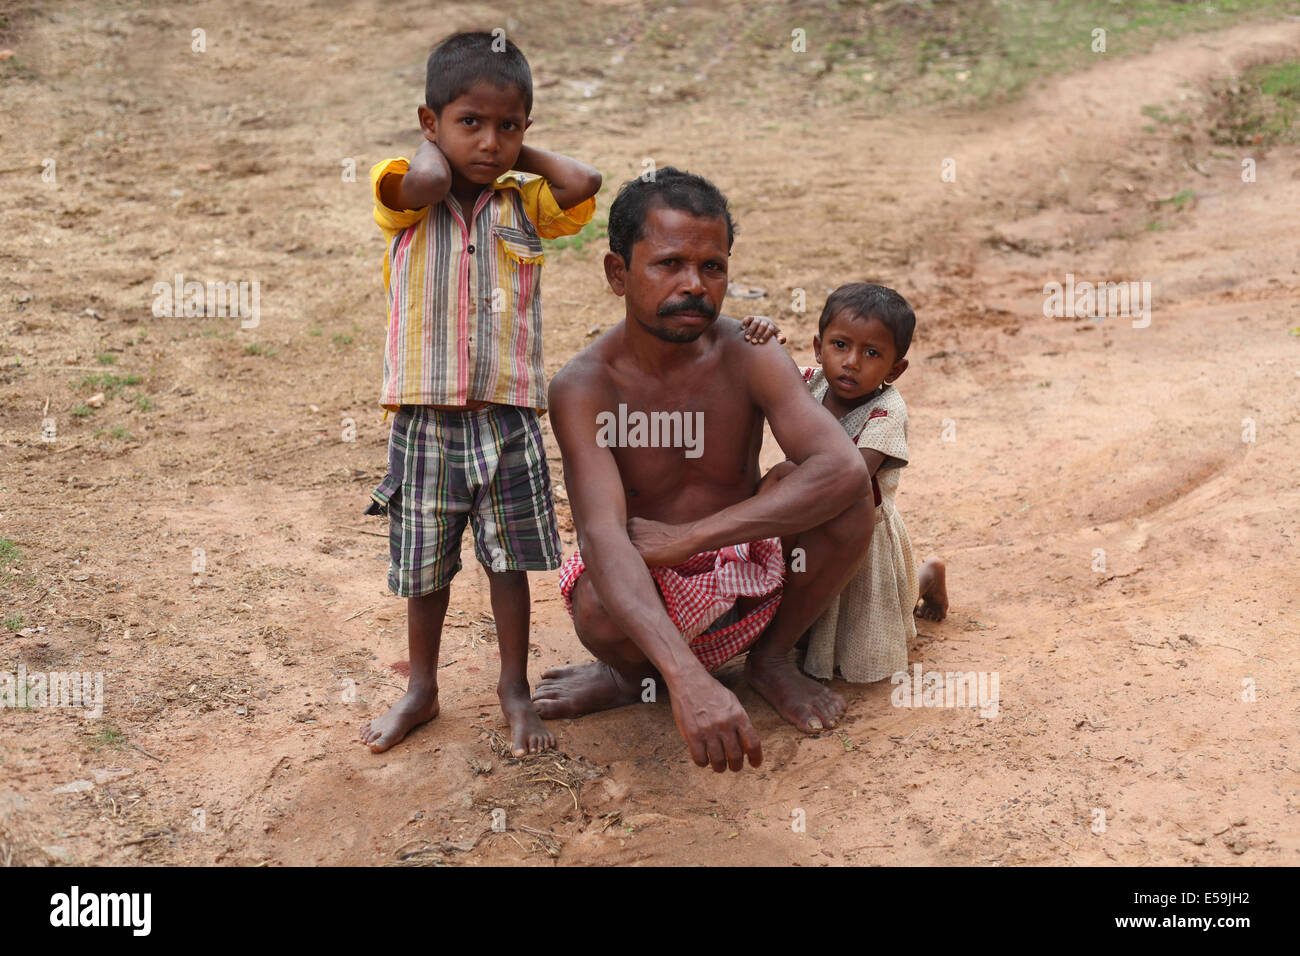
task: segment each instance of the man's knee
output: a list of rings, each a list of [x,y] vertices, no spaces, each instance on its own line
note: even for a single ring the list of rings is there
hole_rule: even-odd
[[[787,460],[774,465],[761,479],[756,488],[755,495],[758,496],[770,491],[782,480],[794,471],[797,467],[794,462]]]
[[[590,647],[593,642],[603,644],[618,642],[624,638],[621,632],[606,610],[599,597],[589,575],[583,574],[576,583],[571,594],[575,630],[584,645]]]
[[[875,525],[875,505],[871,497],[861,499],[822,526],[829,543],[843,559],[855,561],[865,555],[868,549]]]

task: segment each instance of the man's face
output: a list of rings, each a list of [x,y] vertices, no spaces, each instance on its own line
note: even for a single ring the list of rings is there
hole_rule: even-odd
[[[655,204],[648,209],[643,237],[632,246],[631,261],[625,267],[620,256],[608,254],[605,267],[612,289],[626,298],[626,315],[658,338],[672,342],[692,342],[715,322],[727,290],[728,249],[726,219],[693,216],[686,212]]]
[[[474,84],[466,93],[447,104],[439,115],[422,105],[418,111],[426,138],[435,143],[446,157],[454,173],[472,183],[485,186],[510,170],[517,159],[523,143],[524,132],[531,122],[526,113],[523,91],[513,85],[498,87],[486,81]]]

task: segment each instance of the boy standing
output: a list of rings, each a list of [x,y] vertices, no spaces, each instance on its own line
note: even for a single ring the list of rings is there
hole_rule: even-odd
[[[374,215],[387,240],[384,273],[389,312],[381,402],[394,416],[389,448],[389,474],[374,492],[368,514],[390,514],[390,590],[408,599],[409,684],[407,692],[386,714],[363,725],[360,739],[376,753],[401,741],[412,728],[437,716],[437,662],[451,579],[460,568],[460,542],[467,520],[473,527],[476,557],[487,568],[501,658],[498,697],[511,729],[513,754],[536,753],[555,745],[531,701],[526,669],[531,604],[526,571],[557,569],[561,553],[538,415],[547,403],[542,354],[539,280],[543,259],[542,239],[574,234],[591,220],[602,178],[595,169],[576,160],[522,145],[532,106],[532,79],[527,60],[513,43],[487,33],[461,33],[441,41],[427,61],[426,103],[417,110],[424,138],[413,160],[390,159],[373,167]]]

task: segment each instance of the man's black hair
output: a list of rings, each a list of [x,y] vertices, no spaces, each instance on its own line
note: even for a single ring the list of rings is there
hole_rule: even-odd
[[[531,114],[533,87],[531,73],[527,60],[515,44],[501,35],[482,32],[466,32],[452,35],[439,42],[428,57],[426,71],[426,106],[440,116],[446,105],[466,93],[478,82],[487,81],[500,88],[515,86],[524,94],[526,116]]]
[[[726,197],[713,183],[704,177],[688,173],[671,166],[656,169],[650,182],[640,176],[623,184],[610,209],[607,228],[610,250],[621,257],[625,264],[630,264],[632,248],[636,242],[644,238],[644,229],[647,213],[651,206],[658,204],[698,217],[726,219],[728,251],[734,242],[735,226],[729,211]]]
[[[842,285],[827,298],[819,320],[819,334],[823,334],[835,315],[844,312],[854,319],[866,320],[875,318],[891,332],[896,349],[895,361],[901,360],[906,354],[910,346],[915,326],[915,315],[907,301],[896,291],[879,284],[860,282]]]

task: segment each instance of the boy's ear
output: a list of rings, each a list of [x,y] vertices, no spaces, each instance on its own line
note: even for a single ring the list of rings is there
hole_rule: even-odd
[[[436,113],[426,105],[422,104],[418,107],[418,117],[420,126],[426,140],[436,144],[438,118]]]
[[[884,381],[891,384],[905,372],[909,365],[909,361],[905,358],[898,361],[890,370]]]
[[[815,333],[813,337],[813,345],[816,363],[820,365],[822,363],[821,348],[821,334]]]
[[[533,123],[533,118],[530,117],[525,120],[524,129],[526,131]]]
[[[625,292],[625,281],[626,267],[621,256],[612,252],[607,252],[604,257],[603,264],[606,277],[612,291],[619,296],[623,296]]]

